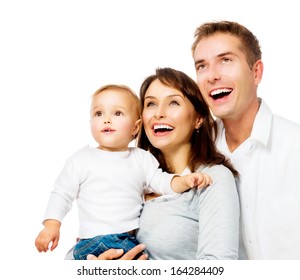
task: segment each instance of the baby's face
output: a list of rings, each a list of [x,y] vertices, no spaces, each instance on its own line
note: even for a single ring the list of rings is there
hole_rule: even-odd
[[[91,108],[91,128],[92,134],[101,149],[109,151],[122,151],[127,150],[129,143],[133,140],[133,136],[138,132],[140,125],[140,121],[133,107],[134,105],[134,101],[132,96],[124,90],[116,89],[107,89],[93,97]]]

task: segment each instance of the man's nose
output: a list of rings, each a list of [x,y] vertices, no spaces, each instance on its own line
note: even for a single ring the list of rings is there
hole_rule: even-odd
[[[211,66],[211,68],[210,66],[207,72],[207,80],[210,82],[214,82],[218,80],[220,80],[220,74],[215,67]]]

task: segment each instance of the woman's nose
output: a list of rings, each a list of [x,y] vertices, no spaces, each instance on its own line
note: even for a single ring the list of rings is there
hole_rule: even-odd
[[[165,117],[165,113],[163,108],[162,107],[158,107],[156,111],[155,112],[155,113],[154,117],[158,119]]]

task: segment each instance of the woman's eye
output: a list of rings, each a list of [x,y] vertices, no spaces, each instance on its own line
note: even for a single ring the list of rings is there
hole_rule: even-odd
[[[155,106],[155,103],[153,102],[149,102],[147,103],[146,103],[144,107],[151,107]]]
[[[179,102],[175,101],[177,100],[172,100],[170,103],[170,105],[179,105]]]

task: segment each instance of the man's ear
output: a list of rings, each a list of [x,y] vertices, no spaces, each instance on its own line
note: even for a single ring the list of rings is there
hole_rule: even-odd
[[[141,128],[142,124],[142,123],[141,119],[138,119],[135,123],[134,130],[133,128],[132,134],[134,138],[137,136]]]
[[[262,78],[263,72],[263,62],[260,60],[256,61],[256,62],[253,67],[254,73],[254,77],[256,85],[257,87],[260,82]]]

